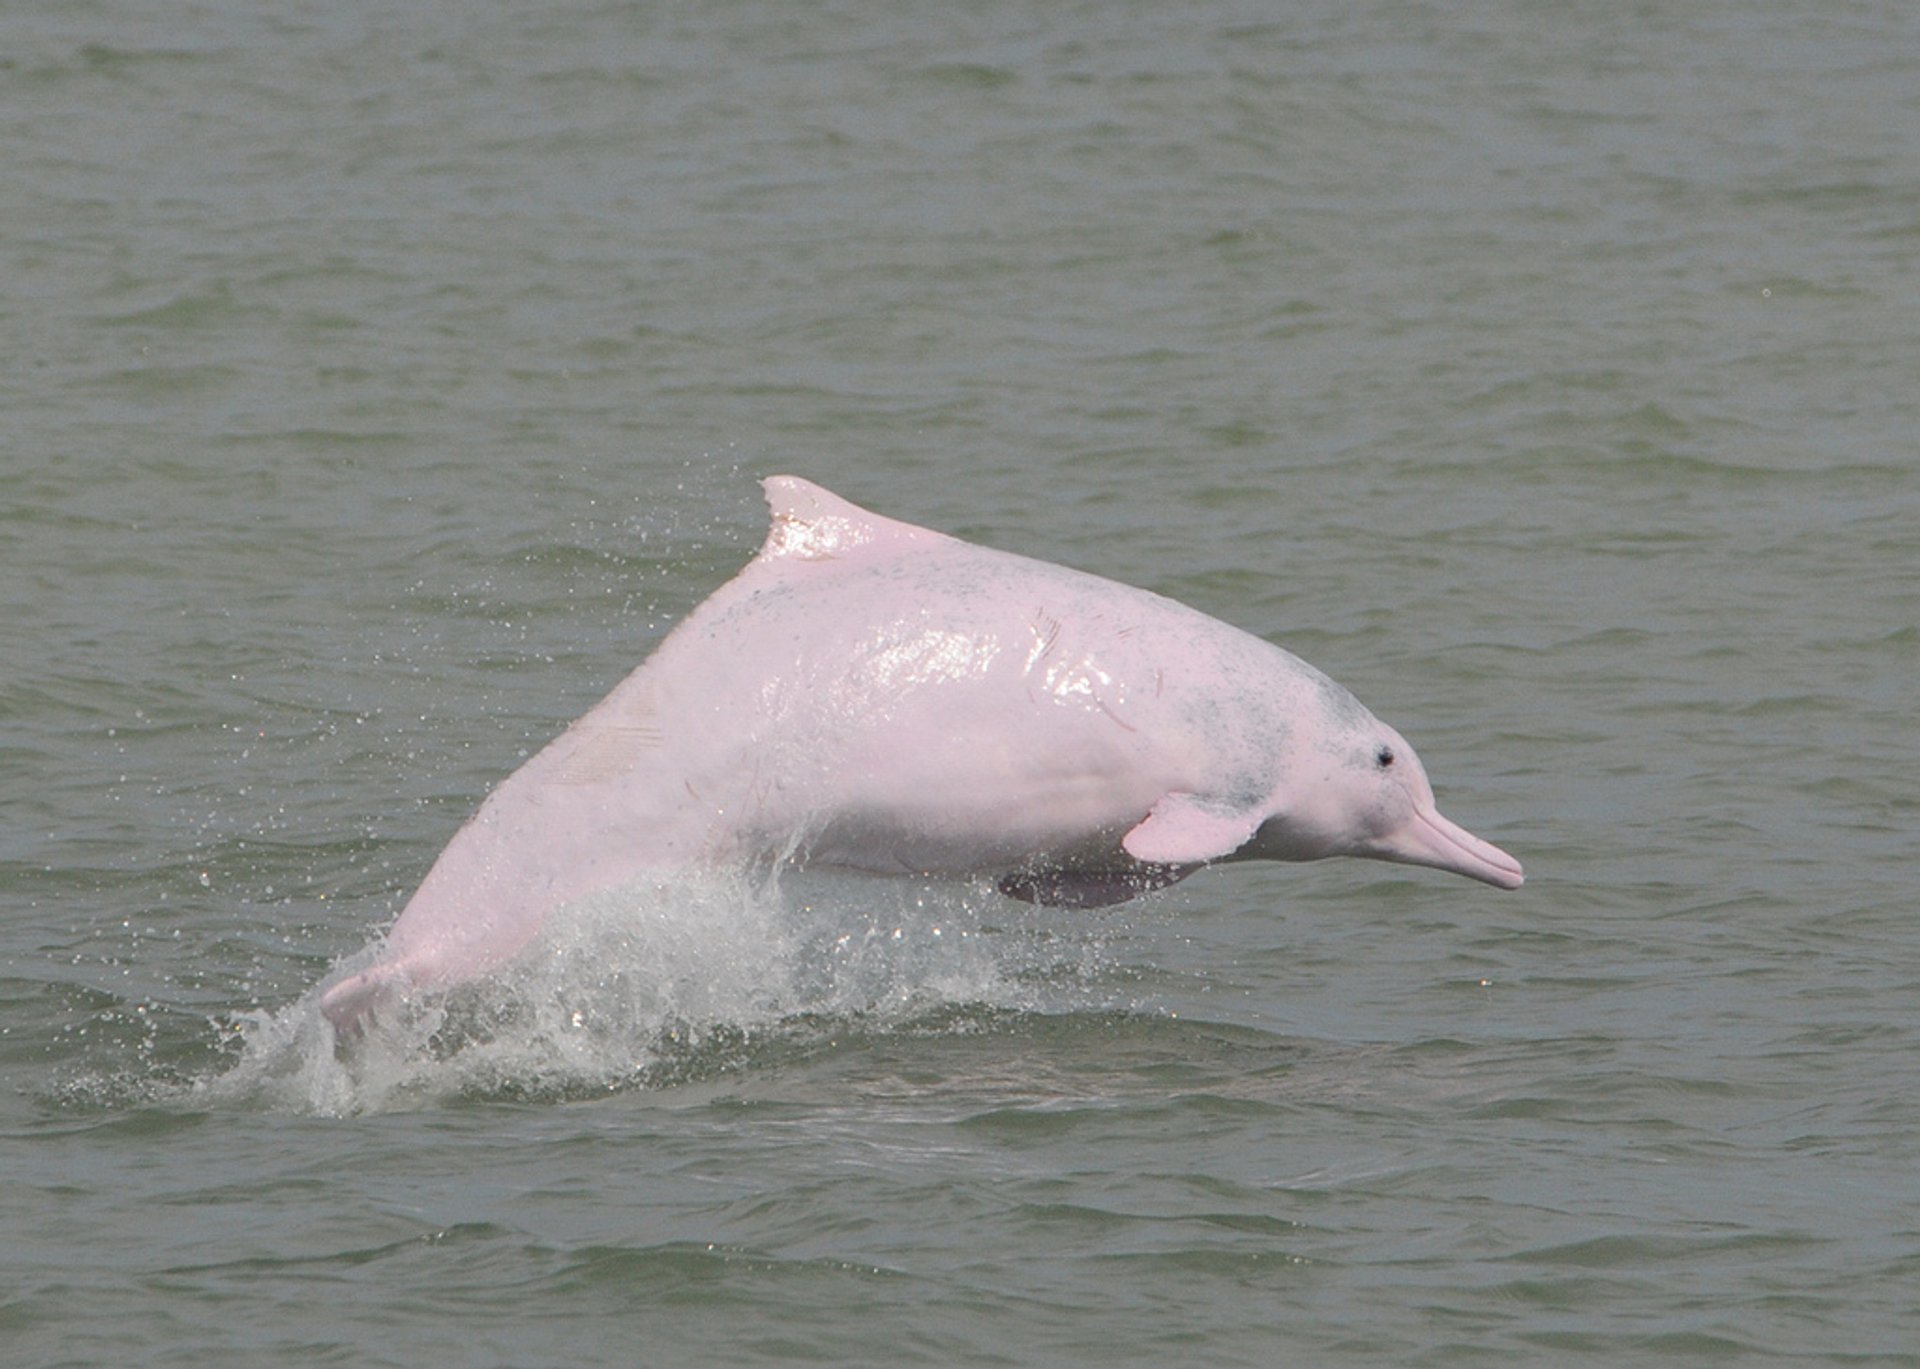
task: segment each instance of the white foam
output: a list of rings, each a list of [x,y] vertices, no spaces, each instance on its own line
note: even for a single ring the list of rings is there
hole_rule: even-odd
[[[1015,908],[982,887],[790,873],[780,880],[717,876],[630,887],[597,896],[556,914],[537,942],[506,971],[486,981],[405,1005],[379,1018],[356,1040],[337,1042],[312,993],[279,1011],[244,1014],[234,1022],[243,1044],[233,1067],[192,1087],[203,1100],[334,1115],[426,1106],[465,1096],[571,1097],[656,1084],[721,1069],[755,1044],[803,1036],[826,1021],[858,1020],[880,1029],[953,1004],[1035,1009],[1064,947],[1048,935],[1032,936],[1031,918],[1051,922],[1058,914]],[[1067,957],[1084,973],[1087,948],[1083,943]],[[377,945],[351,959],[373,959]]]

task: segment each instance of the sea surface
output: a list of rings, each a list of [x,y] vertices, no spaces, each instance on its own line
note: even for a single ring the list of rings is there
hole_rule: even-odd
[[[1060,3],[465,3],[21,0],[0,11],[0,1352],[7,1366],[263,1366],[1920,1364],[1920,9],[1902,0]],[[880,512],[1167,593],[1315,661],[1418,745],[1448,814],[1526,862],[1520,892],[1373,862],[1228,866],[1108,911],[1034,910],[975,885],[798,875],[772,888],[685,887],[616,901],[576,944],[429,1014],[420,1031],[336,1048],[312,989],[381,933],[466,813],[750,557],[766,527],[757,478],[800,473]]]

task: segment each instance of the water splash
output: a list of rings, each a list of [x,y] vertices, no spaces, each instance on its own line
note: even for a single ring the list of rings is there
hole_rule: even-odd
[[[554,916],[538,942],[505,973],[442,995],[398,1005],[352,1041],[339,1041],[318,1009],[318,990],[279,1010],[244,1013],[232,1020],[239,1047],[229,1068],[194,1081],[189,1091],[200,1102],[339,1116],[490,1098],[560,1100],[707,1078],[800,1048],[836,1023],[883,1031],[962,1004],[1031,1011],[1077,995],[1101,957],[1097,941],[1063,940],[1032,910],[1011,906],[983,887],[790,872],[779,880],[718,876],[639,886],[595,896]],[[338,967],[349,972],[376,958],[376,943]]]

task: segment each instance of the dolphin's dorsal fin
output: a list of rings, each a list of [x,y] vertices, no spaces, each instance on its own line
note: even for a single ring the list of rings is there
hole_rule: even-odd
[[[768,537],[756,557],[758,561],[843,559],[864,549],[892,549],[916,545],[930,546],[953,541],[946,535],[872,513],[807,480],[793,476],[774,476],[762,481],[771,516]]]

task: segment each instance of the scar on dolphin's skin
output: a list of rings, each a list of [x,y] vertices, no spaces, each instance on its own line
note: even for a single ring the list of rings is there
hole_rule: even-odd
[[[1172,884],[1215,862],[1352,856],[1439,868],[1509,890],[1523,883],[1518,861],[1439,815],[1424,768],[1407,741],[1321,672],[1281,648],[1157,594],[882,517],[795,476],[767,479],[770,530],[757,556],[699,606],[606,698],[495,788],[437,858],[368,967],[322,985],[321,1008],[343,1030],[388,1003],[490,974],[529,950],[553,909],[632,882],[717,868],[786,863],[991,880],[1010,896],[1069,907],[1101,906]]]

